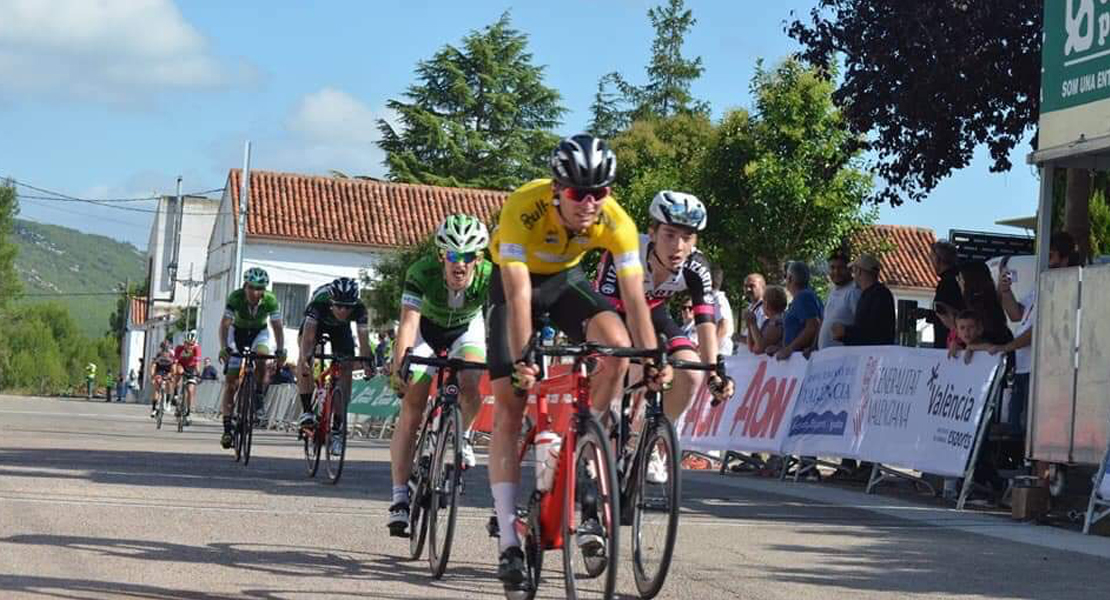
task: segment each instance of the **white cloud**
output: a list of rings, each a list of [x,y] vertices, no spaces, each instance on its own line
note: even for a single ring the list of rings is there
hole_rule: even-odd
[[[327,87],[307,95],[301,99],[286,123],[289,130],[309,141],[318,142],[330,145],[357,145],[372,144],[380,138],[377,124],[378,114],[349,94],[333,88]]]
[[[214,89],[248,81],[255,77],[253,69],[245,64],[230,69],[219,63],[209,50],[207,41],[183,16],[171,0],[6,0],[0,19],[0,80],[4,81],[5,94],[95,101],[116,104],[137,104],[152,92],[189,89]]]

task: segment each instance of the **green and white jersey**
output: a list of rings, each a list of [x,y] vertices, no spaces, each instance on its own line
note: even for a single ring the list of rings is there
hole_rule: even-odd
[[[471,284],[464,290],[455,292],[448,289],[445,282],[443,265],[433,254],[420,259],[407,270],[402,297],[402,305],[412,308],[420,312],[422,317],[445,329],[454,329],[467,324],[481,313],[487,299],[492,271],[492,263],[483,258],[477,266]]]
[[[280,322],[283,317],[277,300],[273,293],[266,291],[256,306],[252,307],[248,305],[245,289],[240,288],[232,292],[228,297],[224,317],[232,319],[234,328],[241,330],[259,330],[266,329],[268,321]]]

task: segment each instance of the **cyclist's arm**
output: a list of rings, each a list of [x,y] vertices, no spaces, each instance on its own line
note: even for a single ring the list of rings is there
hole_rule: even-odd
[[[304,320],[300,337],[299,361],[303,375],[307,376],[311,376],[311,369],[313,348],[316,336],[318,322],[313,316],[306,316]]]
[[[271,318],[270,323],[273,329],[276,344],[275,351],[276,353],[280,353],[284,348],[284,327],[282,319],[280,318],[275,319]]]
[[[400,319],[395,340],[395,350],[392,357],[392,373],[401,376],[400,369],[406,350],[414,346],[421,316],[420,310],[408,304],[402,306]]]
[[[532,334],[532,290],[529,272],[524,263],[516,262],[511,262],[504,265],[501,269],[503,290],[506,301],[510,350],[514,363],[522,358],[522,353]]]
[[[219,343],[221,344],[221,348],[226,347],[229,329],[232,323],[232,318],[225,314],[220,323],[219,330]]]
[[[358,325],[356,330],[357,330],[358,341],[359,347],[358,356],[364,358],[368,358],[372,355],[369,337],[369,328],[364,325]],[[368,368],[373,365],[367,364],[363,365]]]
[[[717,334],[717,325],[711,321],[707,322],[696,324],[696,330],[698,334],[698,351],[701,361],[707,363],[716,363],[719,349]]]
[[[625,307],[628,317],[628,328],[631,335],[634,347],[645,349],[655,349],[657,345],[656,335],[643,289],[643,274],[641,270],[634,269],[617,276],[622,298],[625,299]]]

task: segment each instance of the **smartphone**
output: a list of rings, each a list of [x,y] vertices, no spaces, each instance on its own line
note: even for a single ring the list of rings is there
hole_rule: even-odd
[[[1016,284],[1018,279],[1017,270],[1009,269],[1005,272],[1011,284]]]

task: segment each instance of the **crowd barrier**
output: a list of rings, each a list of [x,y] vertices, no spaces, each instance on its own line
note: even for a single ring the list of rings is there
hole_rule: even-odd
[[[1089,533],[1092,525],[1104,518],[1110,516],[1110,442],[1108,446],[1094,480],[1095,484],[1091,493],[1084,523],[1084,534]]]
[[[959,504],[961,508],[971,487],[974,464],[986,426],[997,404],[1001,378],[1001,359],[980,351],[968,365],[961,359],[949,359],[943,350],[883,346],[879,347],[833,348],[814,353],[808,360],[798,354],[786,361],[746,354],[727,358],[727,369],[736,384],[736,394],[714,408],[704,388],[677,425],[683,449],[699,452],[766,453],[789,457],[824,457],[867,461],[875,464],[867,491],[890,477],[911,477],[906,470],[966,480]]]

